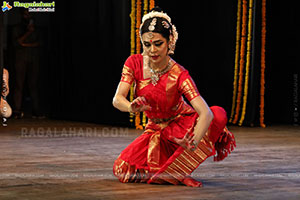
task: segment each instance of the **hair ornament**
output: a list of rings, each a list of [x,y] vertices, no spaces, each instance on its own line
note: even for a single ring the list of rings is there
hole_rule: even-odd
[[[157,20],[156,18],[153,18],[148,28],[150,32],[151,31],[154,31],[155,29],[155,27]]]
[[[162,21],[162,24],[164,28],[169,29],[170,25],[169,26],[168,22],[164,21]]]

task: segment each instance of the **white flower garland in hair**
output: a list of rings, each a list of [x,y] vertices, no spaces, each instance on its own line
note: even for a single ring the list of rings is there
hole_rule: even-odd
[[[164,18],[165,19],[171,24],[171,18],[165,13],[156,11],[152,11],[148,13],[149,14],[144,15],[142,19],[142,23],[143,23],[148,19],[156,17]]]
[[[172,33],[170,33],[174,36],[171,38],[170,39],[170,43],[169,50],[168,54],[174,54],[175,49],[177,40],[178,38],[178,33],[176,29],[175,25],[172,24]]]
[[[175,46],[176,48],[176,43],[178,39],[178,33],[176,28],[175,25],[171,23],[171,18],[165,13],[156,11],[152,11],[147,14],[143,16],[141,25],[140,26],[140,30],[146,20],[149,19],[156,17],[158,17],[166,19],[172,27],[171,33],[172,37],[170,37],[170,43],[169,50],[168,54],[174,54]],[[141,35],[140,38],[142,39]],[[141,34],[141,31],[140,32]]]

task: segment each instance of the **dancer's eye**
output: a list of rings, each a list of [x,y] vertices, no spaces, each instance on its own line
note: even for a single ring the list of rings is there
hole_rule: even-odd
[[[148,42],[144,42],[144,46],[149,47],[152,45]]]
[[[164,43],[160,41],[161,42],[156,42],[155,45],[156,46],[158,47],[162,45]]]

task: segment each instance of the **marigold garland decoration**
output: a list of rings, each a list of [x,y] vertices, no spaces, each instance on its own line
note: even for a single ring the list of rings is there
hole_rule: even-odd
[[[249,73],[250,62],[251,48],[251,44],[252,36],[251,38],[252,32],[252,16],[253,10],[252,12],[253,4],[253,0],[250,0],[249,3],[249,7],[248,24],[248,30],[247,43],[247,47],[246,64],[245,80],[244,87],[243,105],[241,117],[239,122],[239,126],[241,126],[243,122],[245,117],[247,100],[248,94]]]
[[[254,67],[253,63],[251,63],[252,52],[251,49],[251,45],[253,38],[253,29],[255,28],[252,22],[254,18],[253,13],[253,0],[249,0],[249,6],[247,0],[238,0],[237,13],[236,47],[235,58],[233,89],[232,105],[230,118],[228,122],[235,124],[239,121],[238,125],[241,126],[244,121],[246,113],[247,102],[248,96],[248,89],[250,73],[250,66]],[[265,73],[265,50],[266,28],[266,0],[262,0],[262,16],[261,39],[261,71],[260,78],[261,76],[260,85],[260,112],[259,110],[260,117],[259,119],[261,127],[265,127],[264,120],[264,113]],[[247,36],[247,53],[245,58],[246,40]],[[240,16],[241,14],[241,4],[242,6],[242,20]],[[240,27],[241,21],[242,21],[241,34],[240,33]],[[241,102],[242,104],[242,111],[241,108]]]
[[[242,95],[243,76],[244,65],[245,61],[244,60],[245,52],[246,34],[247,13],[247,1],[245,0],[243,0],[242,7],[243,7],[242,18],[242,31],[241,40],[240,53],[239,72],[238,91],[236,103],[237,103],[235,112],[235,116],[233,122],[233,124],[237,124],[235,123],[237,122],[240,110],[241,99]]]
[[[144,13],[145,16],[148,12],[148,0],[144,0],[144,4],[143,2],[144,6],[144,9],[143,7]]]
[[[141,0],[137,0],[136,5],[136,54],[140,54],[141,50],[141,46],[140,37],[139,30],[141,23],[142,18],[141,13],[141,4],[142,4]]]
[[[131,32],[130,37],[131,41],[130,50],[130,55],[136,54],[140,54],[141,52],[141,46],[139,30],[142,18],[142,0],[131,0],[131,11],[130,15],[131,21]],[[135,112],[135,117],[134,119],[134,114],[130,113],[130,122],[135,124],[136,129],[144,129],[142,128],[146,126],[146,121],[147,121],[145,113],[142,113],[142,126],[141,123],[141,113],[137,112],[136,114]],[[152,9],[155,5],[155,1],[153,0],[144,0],[143,3],[143,13],[144,15],[148,13],[148,9]],[[135,84],[134,82],[131,86],[130,91],[130,102],[133,101],[135,92]]]
[[[150,0],[149,10],[150,8],[150,10],[154,8],[155,6],[155,1],[154,0]]]
[[[148,13],[148,9],[149,5],[148,4],[148,0],[144,0],[144,6],[143,11],[144,9],[144,15]],[[144,128],[146,126],[147,118],[145,112],[143,112],[142,119],[142,124]]]
[[[135,12],[136,14],[135,7],[135,0],[131,0],[131,11],[130,15],[131,21],[131,25],[130,42],[130,55],[133,55],[135,52],[135,21]],[[132,102],[134,98],[134,83],[132,83],[130,90],[130,99],[129,97],[130,102]],[[129,118],[130,123],[133,123],[134,114],[132,113],[130,113],[129,116],[130,120]]]
[[[229,121],[231,124],[233,117],[235,108],[236,100],[237,91],[237,87],[238,65],[239,57],[240,39],[240,29],[241,19],[240,15],[241,11],[241,0],[238,0],[237,15],[237,19],[236,36],[235,61],[234,74],[233,91],[232,105],[231,114]]]
[[[261,72],[260,91],[260,126],[264,128],[267,126],[264,123],[264,103],[265,85],[265,67],[266,69],[265,62],[265,54],[266,36],[266,0],[262,0],[262,15],[261,40]]]
[[[130,38],[131,44],[130,55],[133,55],[135,52],[135,25],[136,17],[135,19],[136,15],[135,17],[136,12],[135,7],[135,0],[131,0],[131,11],[130,15],[131,21],[131,31]]]
[[[136,36],[136,54],[140,54],[141,52],[141,48],[140,37],[139,30],[141,22],[141,17],[142,19],[141,12],[141,4],[142,4],[141,0],[137,0],[136,5],[136,30],[135,28]],[[142,127],[141,122],[140,116],[141,118],[141,114],[142,113],[139,112],[135,113],[135,123],[136,129],[143,129],[143,125]]]

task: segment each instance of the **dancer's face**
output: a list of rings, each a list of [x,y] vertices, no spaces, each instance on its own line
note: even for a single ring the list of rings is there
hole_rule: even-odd
[[[160,63],[160,62],[165,60],[167,56],[168,48],[168,41],[159,33],[149,32],[142,34],[143,48],[145,53],[150,57],[150,61],[156,64]]]

